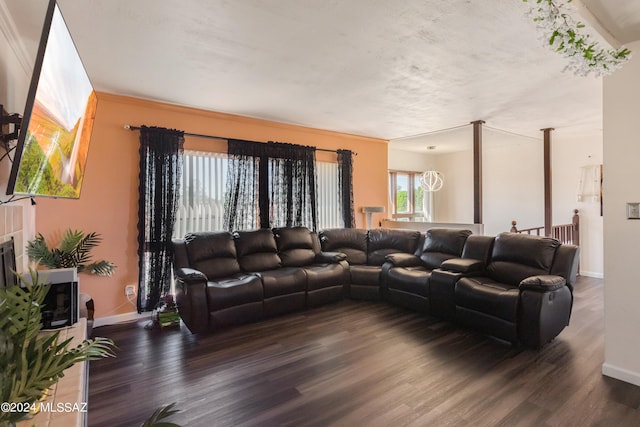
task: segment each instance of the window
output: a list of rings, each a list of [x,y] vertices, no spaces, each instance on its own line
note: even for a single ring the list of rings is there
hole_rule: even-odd
[[[421,185],[420,180],[422,173],[416,172],[389,171],[389,184],[390,182],[389,192],[392,208],[391,216],[397,220],[406,221],[424,217],[424,191]]]
[[[223,215],[227,170],[227,154],[185,151],[184,157],[180,195],[180,200],[174,228],[174,238],[182,238],[187,232],[208,231],[218,231],[223,229]]]
[[[223,216],[228,166],[227,154],[190,151],[185,151],[180,194],[180,199],[173,236],[181,239],[187,232],[210,231],[220,231],[224,229],[224,220]],[[339,206],[338,175],[338,163],[322,162],[317,162],[316,175],[317,190],[318,228],[338,228],[344,226]]]

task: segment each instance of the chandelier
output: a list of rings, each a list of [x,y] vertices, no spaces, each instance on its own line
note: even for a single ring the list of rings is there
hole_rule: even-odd
[[[442,188],[444,183],[443,178],[443,174],[437,171],[433,170],[429,170],[424,172],[420,180],[420,184],[424,191],[429,192],[434,192],[438,191]]]

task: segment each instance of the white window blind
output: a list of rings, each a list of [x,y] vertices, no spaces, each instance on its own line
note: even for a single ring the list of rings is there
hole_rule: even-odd
[[[192,151],[185,151],[179,205],[173,234],[175,238],[183,238],[188,232],[211,231],[223,231],[223,217],[228,164],[227,154]],[[339,207],[338,176],[338,163],[322,162],[317,162],[316,167],[318,222],[319,229],[344,227]]]

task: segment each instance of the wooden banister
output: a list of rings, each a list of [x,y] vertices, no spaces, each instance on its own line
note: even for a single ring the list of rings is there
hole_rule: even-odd
[[[570,244],[579,245],[580,240],[579,237],[579,223],[580,225],[578,209],[574,209],[574,214],[572,218],[572,223],[568,224],[555,225],[551,227],[551,231],[548,237],[552,237],[566,244]],[[517,222],[513,219],[510,232],[540,235],[544,235],[545,226],[544,226],[518,230],[517,226]]]

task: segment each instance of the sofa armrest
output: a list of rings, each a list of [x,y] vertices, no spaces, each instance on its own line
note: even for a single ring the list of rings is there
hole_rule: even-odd
[[[179,314],[185,324],[192,333],[198,333],[208,331],[208,318],[209,314],[207,298],[207,277],[202,273],[197,270],[190,268],[177,268],[175,273],[177,284],[175,297]]]
[[[475,273],[481,273],[484,269],[484,264],[481,260],[473,259],[455,258],[451,258],[453,259],[446,260],[441,264],[440,269],[450,271],[467,275]]]
[[[520,290],[531,290],[543,292],[554,291],[563,288],[566,284],[566,280],[562,276],[552,275],[539,275],[526,278],[521,281],[519,285]]]
[[[190,268],[179,268],[175,270],[175,274],[176,280],[183,283],[187,285],[191,284],[200,283],[207,283],[208,279],[205,274],[197,270]]]
[[[393,267],[417,267],[423,265],[423,264],[420,258],[412,254],[404,253],[394,253],[385,256],[385,260],[393,265]]]
[[[347,255],[341,252],[319,252],[315,258],[315,263],[338,263],[347,259]]]

